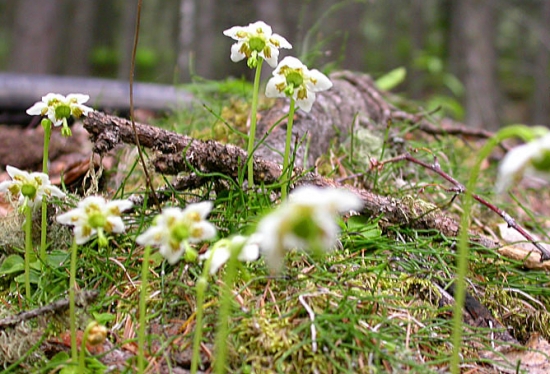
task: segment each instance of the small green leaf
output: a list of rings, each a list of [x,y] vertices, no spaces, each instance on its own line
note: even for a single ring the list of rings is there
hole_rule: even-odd
[[[4,261],[0,267],[0,276],[10,274],[22,272],[24,271],[24,260],[21,256],[13,254],[7,257]]]
[[[114,314],[110,313],[96,313],[94,312],[93,314],[94,318],[99,324],[103,325],[107,324],[107,323],[115,320],[116,318],[116,316]]]
[[[400,84],[405,80],[406,76],[406,70],[404,67],[400,67],[392,70],[376,80],[375,83],[378,88],[385,91],[388,91],[394,88]]]

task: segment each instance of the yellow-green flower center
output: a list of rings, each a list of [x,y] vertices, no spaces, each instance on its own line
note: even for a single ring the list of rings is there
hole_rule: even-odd
[[[189,228],[185,225],[180,224],[172,228],[170,235],[171,235],[171,241],[178,244],[185,240],[189,238]]]
[[[292,71],[286,75],[286,81],[288,86],[292,86],[295,88],[300,87],[303,83],[303,77],[301,73],[294,71]]]
[[[319,237],[323,236],[323,231],[313,219],[314,210],[310,207],[303,206],[297,209],[294,213],[289,219],[286,224],[290,232],[296,236],[304,240],[310,244],[319,240]]]
[[[532,159],[531,163],[534,168],[539,171],[548,172],[550,171],[550,151],[548,150],[544,150],[540,156],[536,158]]]
[[[21,194],[24,196],[30,198],[28,199],[34,200],[34,199],[36,195],[37,189],[34,185],[30,184],[25,184],[21,186]]]
[[[70,106],[63,104],[59,104],[55,109],[55,116],[57,119],[68,118],[69,118],[71,114],[71,110]]]
[[[100,212],[95,212],[91,214],[90,213],[88,221],[89,225],[93,228],[102,228],[106,226],[107,222],[106,217]]]
[[[253,37],[249,39],[249,43],[248,43],[251,50],[254,51],[260,52],[263,51],[266,45],[266,43],[264,39],[260,37]]]

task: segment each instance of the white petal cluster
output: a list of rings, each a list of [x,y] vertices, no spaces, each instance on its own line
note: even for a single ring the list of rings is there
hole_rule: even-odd
[[[505,156],[499,165],[497,182],[495,188],[497,193],[503,193],[511,185],[516,181],[522,178],[524,174],[543,178],[550,181],[550,133],[509,151]]]
[[[224,265],[228,261],[233,250],[238,250],[239,252],[237,257],[239,261],[246,262],[256,261],[259,257],[261,238],[260,234],[254,234],[248,237],[237,235],[230,238],[222,239],[214,244],[210,249],[199,257],[202,260],[210,260],[210,274],[216,273],[220,267]]]
[[[297,189],[290,196],[289,200],[285,202],[276,210],[265,218],[259,223],[257,231],[262,237],[261,250],[265,254],[267,263],[273,270],[279,270],[282,264],[284,256],[286,250],[296,249],[307,250],[329,250],[335,246],[339,230],[335,217],[340,213],[360,209],[363,205],[361,200],[354,194],[346,190],[329,188],[323,189],[311,186],[305,186]]]
[[[280,48],[292,49],[291,45],[286,39],[279,35],[272,32],[272,28],[262,21],[258,21],[245,26],[235,26],[224,31],[223,34],[238,41],[231,46],[231,60],[237,62],[247,58],[249,66],[256,67],[252,61],[256,61],[258,57],[262,58],[273,68],[277,66],[278,57]]]
[[[0,192],[7,192],[13,197],[17,197],[19,205],[22,206],[26,203],[28,206],[33,207],[37,205],[40,205],[45,195],[48,198],[54,196],[60,198],[65,197],[65,194],[57,187],[52,185],[47,174],[36,172],[29,173],[8,165],[6,169],[12,180],[0,183]]]
[[[146,245],[157,246],[162,256],[166,258],[170,264],[175,264],[181,257],[188,247],[188,243],[198,242],[213,238],[216,234],[216,227],[205,219],[214,205],[210,202],[200,202],[202,203],[190,204],[184,209],[173,207],[166,208],[156,217],[152,226],[136,238],[136,242],[141,245]]]
[[[296,107],[300,108],[306,112],[310,111],[316,97],[316,92],[327,90],[332,87],[332,82],[322,73],[316,69],[310,70],[298,59],[294,57],[288,56],[281,61],[273,72],[273,76],[268,82],[266,88],[266,97],[292,97],[296,102]]]
[[[65,97],[63,95],[52,93],[48,93],[47,95],[42,97],[42,101],[36,103],[25,112],[30,115],[34,115],[47,116],[54,126],[59,126],[63,124],[63,119],[66,119],[72,115],[77,118],[83,115],[87,116],[93,109],[84,105],[83,104],[89,100],[89,96],[82,94],[70,94]]]
[[[75,226],[73,230],[77,244],[84,244],[89,240],[100,230],[110,233],[121,233],[125,231],[125,225],[120,216],[123,211],[130,209],[133,205],[129,200],[118,200],[106,201],[103,197],[97,196],[89,196],[78,203],[76,208],[72,210],[57,216],[57,221],[62,224]]]

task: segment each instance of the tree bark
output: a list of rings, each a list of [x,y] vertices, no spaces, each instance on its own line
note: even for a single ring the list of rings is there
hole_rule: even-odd
[[[14,72],[29,73],[50,73],[55,66],[55,58],[58,52],[57,40],[58,38],[57,32],[59,23],[64,16],[60,14],[61,8],[61,0],[36,1],[34,0],[19,0],[15,16],[14,28],[12,38],[11,50],[9,54],[9,70]]]
[[[67,29],[71,36],[67,41],[66,55],[64,61],[65,62],[60,68],[60,72],[67,75],[82,76],[88,76],[90,73],[90,57],[93,44],[94,31],[95,31],[94,19],[96,14],[97,4],[95,1],[83,0],[75,0],[70,2],[71,8],[70,16]]]
[[[534,74],[534,81],[535,87],[534,91],[533,112],[533,120],[535,124],[549,126],[550,124],[550,79],[549,75],[550,53],[550,1],[543,1],[540,5],[540,22],[536,32],[539,40],[539,44],[535,59]]]
[[[123,10],[122,21],[119,27],[119,32],[121,36],[119,39],[119,46],[118,50],[120,56],[117,71],[117,78],[123,80],[129,80],[132,56],[135,34],[137,7],[137,1],[127,0],[124,3]]]
[[[193,57],[193,42],[197,36],[195,34],[196,26],[195,22],[197,10],[195,0],[180,0],[179,11],[179,22],[178,45],[178,53],[177,62],[180,81],[185,82],[189,82],[191,77],[190,71],[191,67],[191,61]]]
[[[466,122],[468,126],[492,130],[496,130],[500,127],[499,108],[499,93],[496,75],[496,52],[495,48],[496,14],[496,3],[492,0],[461,0],[457,4],[462,10],[463,19],[461,25],[463,36],[462,41],[465,46],[465,72]]]

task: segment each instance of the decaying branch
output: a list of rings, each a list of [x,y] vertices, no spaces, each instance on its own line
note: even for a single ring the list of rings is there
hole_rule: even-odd
[[[535,238],[516,222],[515,219],[503,210],[476,194],[472,193],[472,198],[498,215],[512,228],[522,235],[525,239],[531,242],[541,254],[541,262],[544,261],[550,260],[550,252],[534,239]],[[436,173],[454,185],[453,192],[460,194],[466,193],[466,187],[448,174],[442,170],[436,157],[433,164],[429,164],[414,157],[407,153],[378,163],[374,166],[382,166],[385,164],[405,160],[419,165]]]
[[[22,312],[15,315],[0,319],[0,329],[15,325],[21,322],[29,320],[41,316],[54,313],[58,313],[67,310],[69,307],[69,299],[66,298],[32,310]],[[96,291],[81,291],[76,295],[76,299],[75,301],[77,306],[85,306],[96,299],[99,293]]]
[[[212,140],[206,141],[197,140],[187,136],[143,124],[136,123],[136,129],[141,145],[158,152],[151,163],[157,172],[169,175],[175,175],[181,172],[191,172],[195,170],[205,174],[214,173],[221,173],[236,180],[240,169],[245,168],[247,155],[245,151],[233,145],[225,145]],[[335,187],[346,188],[358,195],[364,202],[363,214],[381,218],[381,223],[387,225],[404,225],[417,229],[438,229],[444,236],[456,237],[459,230],[459,224],[436,208],[428,207],[420,202],[381,196],[366,190],[351,187],[313,173],[305,173],[301,168],[295,168],[294,173],[300,176],[293,187],[306,184],[322,187]],[[104,154],[120,143],[135,144],[130,121],[98,112],[92,112],[84,121],[84,127],[91,134],[95,153]],[[281,166],[274,162],[254,157],[254,180],[269,184],[277,181],[281,173]],[[485,236],[474,236],[474,240],[487,247],[494,247],[498,244]]]

